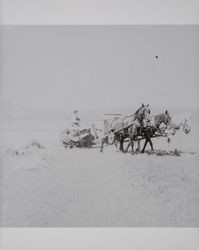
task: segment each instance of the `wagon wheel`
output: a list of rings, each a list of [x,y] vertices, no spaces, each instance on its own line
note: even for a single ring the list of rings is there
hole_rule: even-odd
[[[69,148],[71,149],[75,147],[75,142],[73,142],[72,139],[69,143]]]
[[[114,143],[115,139],[115,134],[112,132],[111,131],[108,135],[108,144],[111,145]]]
[[[92,148],[93,144],[93,142],[89,141],[85,143],[84,146],[84,147],[88,148]]]

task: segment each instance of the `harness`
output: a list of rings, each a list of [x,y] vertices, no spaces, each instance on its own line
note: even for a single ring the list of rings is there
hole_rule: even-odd
[[[190,127],[189,124],[187,124],[188,121],[187,120],[186,118],[184,124],[181,120],[180,124],[182,127],[183,131],[187,130],[186,129],[186,127],[189,128]]]

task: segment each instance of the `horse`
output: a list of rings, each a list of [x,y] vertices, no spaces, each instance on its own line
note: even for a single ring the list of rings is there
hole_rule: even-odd
[[[130,126],[123,130],[120,136],[120,150],[124,153],[126,153],[126,150],[124,150],[123,146],[124,141],[128,136],[130,140],[130,144],[132,145],[132,150],[133,152],[133,147],[134,143],[133,142],[134,138],[138,135],[140,127],[144,127],[149,123],[150,119],[150,113],[149,104],[145,106],[142,103],[142,107],[136,111],[133,117],[133,122],[131,122]],[[138,142],[138,148],[139,146],[139,140]]]
[[[116,142],[116,141],[120,143],[120,149],[123,153],[124,152],[123,145],[124,140],[127,136],[128,138],[128,127],[132,126],[135,127],[139,126],[140,123],[141,125],[144,119],[149,120],[149,116],[150,112],[149,105],[145,105],[142,103],[141,107],[132,115],[127,116],[120,118],[122,117],[116,117],[114,121],[111,125],[111,128],[108,132],[106,129],[106,125],[104,131],[105,129],[104,137],[102,138],[100,152],[102,152],[104,143],[106,143],[110,142],[110,137],[112,137],[111,143]],[[107,123],[106,119],[104,122],[104,125],[108,124]]]
[[[165,132],[168,144],[169,143],[170,143],[173,137],[177,132],[182,131],[186,134],[188,134],[191,130],[191,118],[190,114],[186,113],[181,113],[183,114],[174,115],[171,120],[171,127],[166,129]]]
[[[146,139],[142,150],[141,149],[141,153],[144,153],[148,142],[149,142],[152,151],[154,151],[153,146],[153,144],[151,140],[151,136],[152,138],[157,131],[158,131],[162,132],[160,128],[160,126],[162,123],[166,125],[166,127],[171,126],[171,117],[168,112],[167,109],[165,112],[154,116],[151,116],[150,123],[148,123],[144,126],[138,128],[137,133],[137,135],[134,131],[133,132],[131,127],[130,129],[130,141],[126,148],[125,152],[128,152],[128,149],[131,144],[132,152],[133,155],[134,151],[134,140],[135,140],[137,136],[141,136],[145,138]]]
[[[100,152],[103,152],[104,144],[106,144],[110,145],[114,143],[115,143],[116,146],[116,141],[114,133],[113,134],[114,128],[114,124],[122,118],[119,116],[114,116],[116,117],[112,117],[108,119],[105,119],[103,125],[103,135],[101,137],[100,142],[101,140],[100,145]]]

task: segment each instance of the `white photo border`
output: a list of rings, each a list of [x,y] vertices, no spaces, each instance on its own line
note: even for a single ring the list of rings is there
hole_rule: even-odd
[[[169,25],[199,24],[199,0],[104,0],[13,0],[0,0],[1,8],[1,25],[75,25],[79,24],[84,25],[117,25],[154,25],[171,24]],[[50,250],[59,249],[77,250],[82,249],[88,250],[92,249],[99,250],[159,250],[194,250],[199,249],[199,228],[0,228],[0,249],[5,250],[41,250],[46,249]]]
[[[142,25],[172,24],[180,25],[183,24],[199,24],[199,13],[198,15],[199,4],[199,0],[0,0],[1,12],[0,10],[1,15],[0,19],[2,24],[7,25],[132,25],[136,25],[144,24]]]

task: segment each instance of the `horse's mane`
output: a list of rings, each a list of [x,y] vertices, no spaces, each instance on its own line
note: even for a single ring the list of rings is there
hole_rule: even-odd
[[[165,115],[165,113],[163,112],[161,113],[160,113],[156,115],[154,115],[155,118],[160,117],[164,117]]]
[[[161,119],[163,118],[163,120],[166,114],[163,112],[161,113],[160,113],[156,115],[151,116],[154,118],[151,120],[154,120],[154,125],[157,127],[159,127],[162,122],[165,122]]]
[[[134,114],[133,116],[134,118],[134,122],[138,117],[139,113],[142,108],[141,106]]]
[[[134,115],[138,115],[140,110],[141,110],[142,107],[140,107],[134,114]]]

